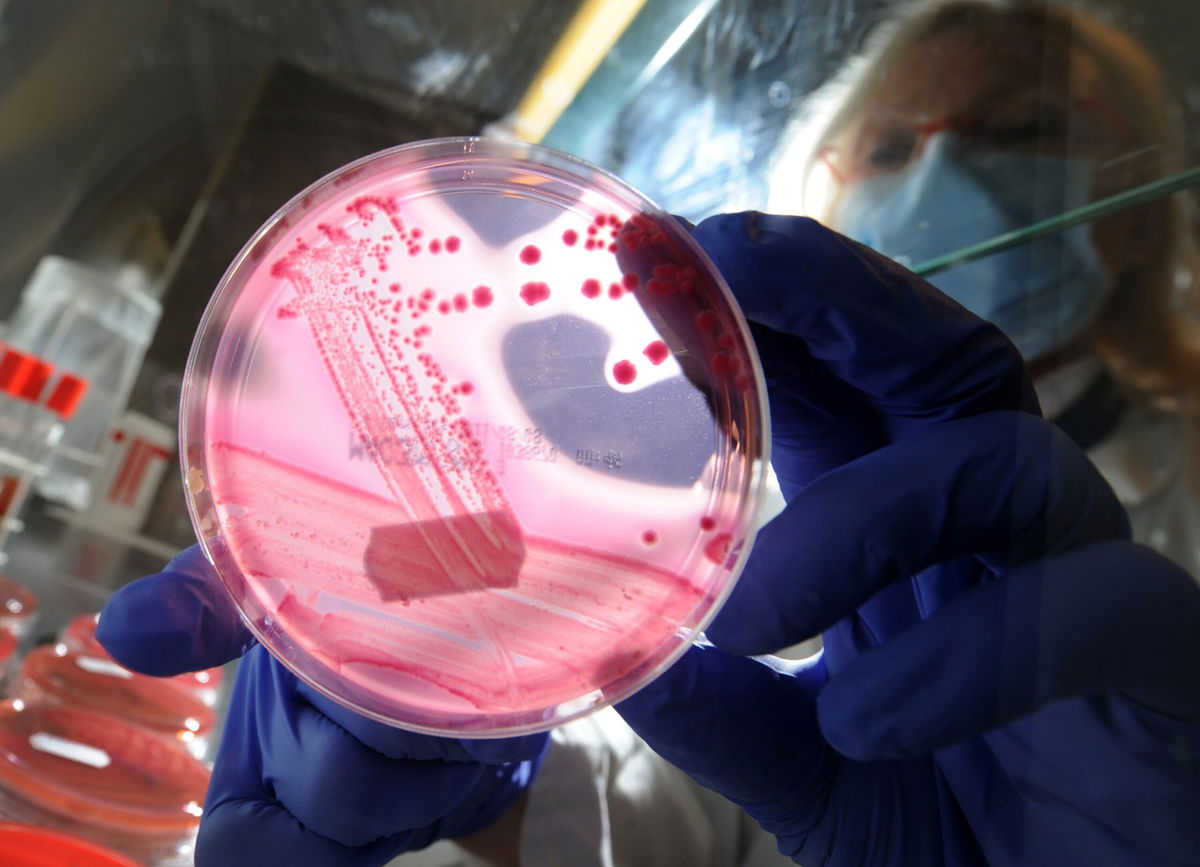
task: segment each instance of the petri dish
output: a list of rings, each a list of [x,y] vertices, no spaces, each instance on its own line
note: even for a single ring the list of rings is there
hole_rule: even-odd
[[[62,707],[12,700],[0,703],[0,817],[7,821],[20,821],[83,836],[152,863],[189,845],[200,820],[209,774],[203,763],[133,723],[85,708]]]
[[[69,650],[62,644],[40,646],[29,652],[22,663],[11,691],[12,695],[28,702],[44,701],[85,706],[126,719],[187,749],[198,756],[204,754],[206,736],[212,731],[216,718],[214,710],[192,691],[167,680],[130,671],[105,656],[95,656]]]
[[[612,175],[566,155],[526,144],[466,138],[420,142],[373,154],[328,175],[288,202],[251,239],[222,278],[197,333],[186,373],[181,412],[181,454],[191,517],[205,550],[260,641],[305,682],[362,714],[412,730],[466,738],[544,730],[627,696],[675,660],[703,628],[733,585],[751,541],[768,461],[768,421],[761,373],[748,329],[725,283],[683,226]]]
[[[8,822],[0,822],[0,863],[13,867],[99,867],[138,867],[137,863],[119,853],[83,838],[30,825]]]
[[[96,638],[96,629],[98,622],[98,615],[93,613],[84,613],[71,618],[59,631],[58,640],[67,650],[105,660],[113,659]],[[207,705],[214,706],[219,696],[219,691],[224,681],[224,671],[220,667],[194,672],[183,673],[172,677],[158,679],[194,691]]]

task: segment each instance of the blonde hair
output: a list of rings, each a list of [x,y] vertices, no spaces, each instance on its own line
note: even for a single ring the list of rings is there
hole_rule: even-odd
[[[819,184],[820,160],[824,148],[861,114],[887,71],[907,48],[951,28],[1021,20],[1063,33],[1071,45],[1086,50],[1107,78],[1108,98],[1153,159],[1148,163],[1131,160],[1122,181],[1125,188],[1183,170],[1189,162],[1181,106],[1173,99],[1162,68],[1135,38],[1077,5],[1042,0],[916,0],[895,13],[870,36],[863,50],[807,102],[804,112],[794,120],[772,168],[769,209],[829,219],[833,196]],[[1187,195],[1181,194],[1139,207],[1138,262],[1117,274],[1117,286],[1092,331],[1092,347],[1130,394],[1166,407],[1200,409],[1200,349],[1197,341],[1200,264],[1192,202]]]

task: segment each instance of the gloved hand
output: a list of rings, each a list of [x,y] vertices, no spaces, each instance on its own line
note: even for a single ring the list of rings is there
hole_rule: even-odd
[[[724,274],[751,322],[769,387],[775,467],[789,505],[760,534],[737,587],[707,633],[716,646],[696,646],[663,675],[617,708],[657,751],[702,783],[736,801],[778,838],[781,850],[805,865],[1170,865],[1199,863],[1200,839],[1200,591],[1180,568],[1128,539],[1127,519],[1106,484],[1075,445],[1041,418],[1020,358],[1004,336],[892,262],[807,220],[750,214],[712,218],[693,232]],[[803,640],[825,629],[823,655],[801,663],[752,657]]]
[[[420,735],[385,726],[346,709],[301,682],[254,641],[242,623],[232,601],[198,546],[179,555],[164,571],[118,589],[102,610],[96,636],[118,663],[159,677],[214,667],[242,655],[209,788],[197,846],[196,864],[222,867],[313,864],[325,865],[377,865],[443,838],[457,839],[485,828],[510,808],[532,781],[546,749],[547,735],[491,740],[453,740]]]

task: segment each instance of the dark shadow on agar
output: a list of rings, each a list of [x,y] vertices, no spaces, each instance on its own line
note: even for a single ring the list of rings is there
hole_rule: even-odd
[[[606,381],[605,366],[610,340],[601,328],[579,317],[562,315],[516,326],[507,333],[502,345],[502,360],[510,384],[531,420],[565,458],[595,470],[644,483],[687,487],[697,482],[717,447],[714,417],[707,395],[682,376],[631,392],[613,390]]]

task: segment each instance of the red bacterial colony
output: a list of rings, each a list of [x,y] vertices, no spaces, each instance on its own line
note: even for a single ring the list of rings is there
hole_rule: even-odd
[[[643,352],[650,362],[655,365],[659,365],[671,354],[665,342],[660,340],[656,340],[647,345]]]
[[[631,383],[636,379],[637,373],[635,365],[631,362],[627,360],[623,360],[616,363],[613,368],[613,374],[614,378],[619,384],[626,385]]]
[[[716,522],[713,517],[706,515],[701,518],[699,524],[702,531],[709,532],[716,528]]]
[[[645,545],[654,545],[658,540],[658,535],[654,530],[648,529],[642,533],[642,540]]]
[[[444,244],[445,248],[448,253],[456,253],[460,248],[461,243],[460,239],[456,236],[451,235],[446,238]]]
[[[473,290],[472,299],[475,306],[481,308],[489,306],[493,302],[494,298],[493,294],[490,288],[486,286],[480,286]]]
[[[577,231],[573,229],[563,231],[562,238],[563,243],[568,246],[573,246],[578,242],[579,236]]]
[[[581,289],[583,296],[590,298],[596,298],[601,294],[602,288],[600,282],[595,279],[588,279],[583,282]]]
[[[520,291],[520,296],[525,303],[531,306],[549,299],[550,295],[550,290],[548,285],[543,282],[528,282],[523,285]]]
[[[711,363],[713,373],[720,377],[726,377],[736,369],[734,358],[727,352],[721,351],[716,353],[712,356]]]
[[[541,251],[536,245],[527,245],[521,250],[519,255],[520,261],[527,265],[534,265],[541,261]]]
[[[730,533],[721,533],[714,537],[705,547],[705,556],[712,562],[722,566],[726,565],[730,552],[732,541],[732,537]]]

